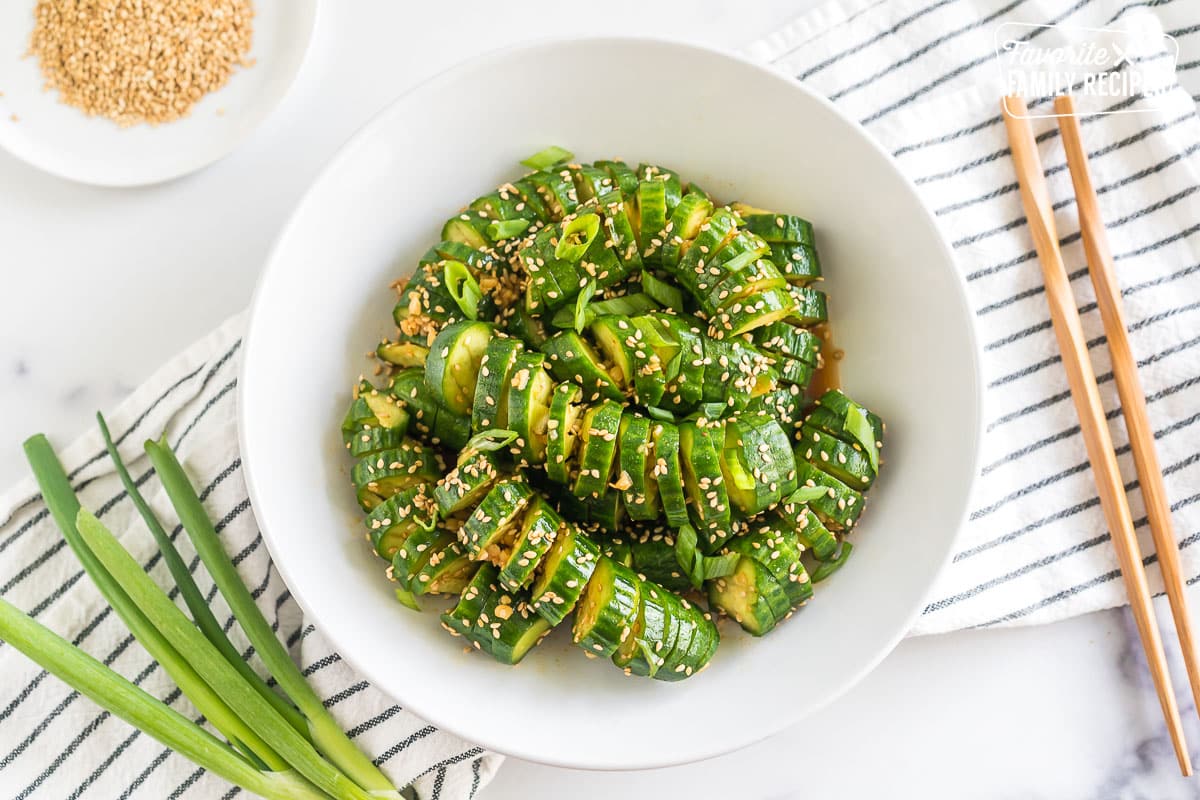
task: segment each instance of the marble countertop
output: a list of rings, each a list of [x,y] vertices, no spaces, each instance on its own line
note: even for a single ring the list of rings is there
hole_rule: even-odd
[[[350,2],[324,3],[310,56],[291,94],[248,143],[223,161],[200,173],[159,187],[135,190],[98,190],[52,179],[0,153],[0,420],[0,486],[25,474],[20,440],[39,429],[63,443],[91,424],[93,410],[113,405],[168,357],[247,305],[261,264],[280,226],[316,172],[343,140],[397,93],[472,53],[511,42],[575,30],[658,34],[739,48],[814,4],[811,0],[765,0],[751,5],[713,0],[609,0],[604,15],[549,0],[525,0],[518,10],[479,6],[467,14],[461,5]],[[1092,799],[1200,797],[1200,783],[1179,778],[1129,614],[1115,610],[1038,628],[965,632],[906,641],[857,689],[797,727],[737,753],[686,767],[634,773],[581,773],[510,760],[481,796],[487,800],[629,796],[710,798],[911,797]],[[1200,761],[1200,721],[1183,682],[1177,682],[1194,758]],[[448,29],[459,48],[446,47]]]

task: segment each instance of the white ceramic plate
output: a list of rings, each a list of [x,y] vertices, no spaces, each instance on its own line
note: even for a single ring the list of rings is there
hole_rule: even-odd
[[[241,378],[241,439],[254,508],[279,569],[306,612],[343,655],[373,683],[428,720],[489,748],[539,762],[578,768],[627,769],[678,764],[734,750],[794,723],[858,682],[896,644],[919,610],[962,521],[975,468],[980,415],[980,387],[971,317],[951,257],[930,216],[887,155],[827,103],[790,79],[744,60],[688,45],[640,39],[600,38],[534,44],[483,56],[437,77],[399,98],[346,145],[303,199],[276,246],[258,288]],[[616,156],[668,165],[721,197],[802,214],[816,222],[838,344],[846,349],[843,383],[889,422],[887,463],[856,541],[855,558],[794,618],[763,640],[752,640],[730,625],[709,670],[678,684],[628,678],[603,660],[589,660],[558,630],[514,670],[463,650],[463,640],[447,637],[433,613],[416,614],[396,604],[380,563],[365,544],[338,429],[353,379],[367,366],[362,353],[391,331],[392,280],[409,273],[446,218],[471,199],[520,174],[519,159],[551,143],[567,146],[585,160]]]
[[[196,103],[188,118],[158,126],[141,125],[123,129],[106,119],[86,117],[81,111],[59,102],[57,92],[46,92],[36,57],[26,57],[33,24],[33,0],[0,3],[0,141],[0,146],[32,165],[63,178],[94,185],[125,187],[165,182],[202,168],[230,153],[268,116],[285,94],[302,63],[316,19],[317,0],[256,0],[251,58],[257,61],[252,67],[236,69],[225,86]]]

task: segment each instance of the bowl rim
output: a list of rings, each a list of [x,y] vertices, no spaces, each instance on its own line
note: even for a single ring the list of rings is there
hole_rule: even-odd
[[[405,89],[373,114],[336,149],[294,206],[272,245],[256,284],[249,308],[237,389],[237,420],[239,449],[244,461],[243,476],[255,516],[276,569],[290,589],[292,576],[288,567],[274,558],[277,540],[257,514],[259,495],[251,461],[244,396],[254,324],[268,278],[280,261],[283,244],[294,231],[299,215],[325,183],[371,137],[373,130],[412,93],[449,79],[461,69],[515,57],[548,48],[576,43],[639,44],[681,49],[738,62],[780,82],[826,108],[859,133],[869,146],[882,156],[934,233],[944,261],[954,274],[954,284],[966,315],[970,358],[971,386],[970,479],[963,496],[956,530],[924,594],[908,609],[903,622],[856,671],[847,673],[819,703],[808,706],[802,716],[765,729],[733,747],[721,746],[698,748],[692,757],[660,759],[648,757],[636,763],[581,764],[493,741],[482,741],[457,731],[453,724],[446,724],[434,705],[423,702],[419,696],[404,698],[404,707],[437,727],[494,752],[553,767],[590,771],[635,771],[685,765],[711,759],[759,743],[833,703],[865,678],[893,651],[922,612],[930,592],[952,558],[955,543],[961,535],[978,482],[983,430],[983,389],[980,345],[965,280],[955,265],[952,247],[914,184],[901,169],[895,158],[857,121],[843,113],[830,100],[782,70],[741,53],[668,36],[635,34],[571,34],[527,39],[490,50],[455,63]],[[322,630],[322,635],[353,669],[383,691],[376,671],[364,666],[340,647],[336,629]],[[317,616],[299,592],[292,594],[307,619],[317,621]]]

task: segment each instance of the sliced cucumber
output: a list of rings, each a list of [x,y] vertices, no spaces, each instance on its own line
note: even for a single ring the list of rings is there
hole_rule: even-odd
[[[827,392],[815,401],[815,405],[806,420],[815,427],[848,442],[855,442],[854,438],[846,429],[847,413],[852,405],[867,419],[874,433],[876,448],[883,449],[885,427],[882,419],[862,405],[857,403],[839,390],[834,389]]]
[[[429,355],[429,348],[410,342],[392,342],[385,340],[376,347],[376,356],[381,360],[387,363],[403,367],[423,366]]]
[[[507,402],[508,398],[507,387],[511,370],[518,356],[525,350],[519,339],[503,336],[493,336],[488,343],[480,362],[471,414],[473,431],[504,429],[508,422]]]
[[[375,426],[364,426],[354,434],[347,444],[347,448],[352,456],[359,458],[375,454],[383,451],[401,446],[406,438],[407,423],[402,427],[393,429]]]
[[[473,509],[483,498],[495,482],[502,477],[495,454],[490,452],[463,453],[465,458],[461,457],[457,466],[439,480],[433,491],[433,496],[442,515],[446,517]]]
[[[605,170],[621,193],[632,196],[636,191],[639,180],[637,173],[623,161],[617,160],[599,160],[593,163],[595,167]]]
[[[802,458],[845,484],[864,491],[874,482],[876,474],[866,454],[858,443],[850,444],[808,425],[801,426],[795,453],[797,461]]]
[[[434,450],[409,439],[402,446],[364,457],[356,462],[351,472],[351,480],[357,490],[360,504],[366,510],[371,510],[380,502],[405,489],[424,484],[433,484],[440,477],[437,454]]]
[[[700,227],[713,211],[713,205],[710,199],[699,193],[689,193],[683,197],[672,213],[669,222],[664,230],[663,243],[661,250],[661,264],[670,271],[677,267],[682,256],[682,246],[684,242],[693,240],[698,234]]]
[[[821,278],[822,272],[818,253],[813,247],[803,244],[776,243],[770,245],[770,258],[775,263],[790,282],[804,284]]]
[[[685,477],[680,456],[680,431],[674,424],[666,422],[654,422],[651,431],[654,441],[654,454],[655,460],[653,473],[668,524],[676,529],[690,523],[685,486]]]
[[[425,369],[425,382],[433,396],[446,407],[459,414],[471,415],[480,363],[492,334],[492,325],[482,322],[465,321],[445,326],[434,340]]]
[[[428,594],[427,587],[438,567],[461,558],[469,562],[454,533],[442,527],[431,525],[425,528],[414,528],[411,534],[395,547],[390,554],[392,579],[415,595]],[[423,573],[426,577],[424,581],[418,579]],[[456,570],[462,567],[460,563],[455,565]],[[428,567],[432,561],[433,569]]]
[[[819,364],[819,356],[821,348],[821,339],[811,331],[785,322],[778,322],[756,330],[754,336],[755,340],[763,349],[801,360],[815,367]]]
[[[633,352],[638,342],[636,329],[629,318],[621,315],[610,315],[597,318],[589,327],[589,331],[603,355],[605,362],[611,366],[611,376],[623,392],[633,386],[634,376]]]
[[[514,591],[530,583],[539,565],[556,538],[560,529],[566,524],[541,496],[536,496],[525,513],[520,531],[515,539],[510,556],[499,574],[499,581],[504,588]]]
[[[622,417],[619,435],[619,469],[615,485],[623,494],[625,507],[630,517],[636,520],[657,520],[660,513],[657,482],[654,477],[655,459],[650,420],[640,415],[626,412]]]
[[[542,354],[525,352],[518,355],[508,378],[507,397],[508,428],[519,434],[513,446],[513,452],[530,465],[545,463],[551,395],[555,384],[545,368]]]
[[[739,211],[747,229],[770,243],[790,243],[814,246],[814,235],[812,223],[798,216],[777,214],[735,205],[735,210]]]
[[[710,606],[719,609],[732,618],[745,630],[752,635],[761,636],[771,631],[790,612],[790,603],[782,587],[767,568],[754,559],[741,555],[731,575],[714,579],[707,582]]]
[[[794,319],[797,313],[796,303],[788,289],[770,289],[752,297],[736,301],[713,316],[708,329],[709,336],[719,339],[736,337],[785,318]],[[794,292],[800,287],[791,287]]]
[[[546,471],[548,477],[557,483],[564,484],[569,483],[572,460],[579,434],[580,419],[583,413],[583,390],[574,384],[565,382],[556,387],[552,398],[550,413],[548,421]]]
[[[673,682],[683,680],[703,670],[711,660],[720,643],[720,636],[709,615],[686,599],[676,596],[667,596],[665,602],[676,630],[668,634],[673,643],[659,651],[661,661],[654,675],[654,679]],[[636,668],[637,663],[636,659],[630,666]]]
[[[541,347],[542,352],[546,355],[551,373],[560,381],[572,381],[584,389],[587,401],[593,402],[604,397],[619,401],[624,399],[623,392],[613,379],[607,367],[593,348],[576,331],[564,330],[550,337]]]
[[[800,558],[804,549],[797,537],[797,533],[790,526],[770,520],[753,523],[750,531],[731,540],[728,546],[729,550],[754,559],[768,570],[784,590],[792,609],[807,601],[813,594],[812,582]]]
[[[427,490],[427,484],[420,484],[399,491],[374,507],[365,520],[372,546],[380,557],[390,560],[399,547],[414,531],[434,529],[436,520],[436,507],[432,502]]]
[[[794,307],[787,317],[791,321],[801,325],[813,325],[828,321],[827,300],[825,293],[811,287],[792,285],[790,291]]]
[[[443,614],[441,618],[444,627],[453,634],[467,637],[477,649],[485,650],[490,653],[491,642],[486,640],[486,648],[472,635],[472,631],[480,621],[480,616],[489,605],[490,597],[499,590],[497,578],[499,569],[491,564],[486,563],[481,565],[470,581],[462,591],[458,602],[455,607]]]
[[[724,433],[722,425],[706,425],[702,428],[695,422],[686,422],[679,426],[681,463],[683,467],[684,485],[691,501],[690,512],[697,531],[701,537],[701,549],[708,553],[715,552],[732,533],[730,502],[722,474],[719,456],[724,444]]]
[[[817,515],[822,523],[836,530],[848,530],[854,526],[864,510],[865,498],[861,492],[804,460],[797,460],[797,475],[799,487],[822,488],[823,492],[815,494],[805,502]],[[817,556],[823,559],[827,554]]]
[[[674,273],[683,285],[695,294],[701,278],[706,274],[710,263],[717,255],[723,246],[733,239],[737,233],[737,217],[727,209],[718,209],[699,227],[696,237],[690,242],[681,243],[682,254]]]
[[[748,415],[763,416],[775,420],[788,432],[794,432],[802,418],[803,393],[800,387],[793,384],[780,384],[777,388],[752,399],[747,405],[743,414]]]
[[[574,609],[600,558],[600,548],[594,541],[579,531],[577,527],[568,523],[561,528],[543,562],[531,588],[531,607],[552,624],[558,624]]]
[[[772,262],[760,258],[735,272],[729,272],[717,282],[707,295],[702,307],[707,313],[712,314],[719,310],[727,308],[740,301],[745,302],[767,292],[786,290],[787,286],[786,280]]]
[[[610,400],[604,400],[585,411],[582,419],[579,441],[580,452],[579,465],[579,474],[573,487],[573,492],[578,498],[599,497],[605,493],[612,475],[623,405]]]
[[[573,639],[580,647],[601,657],[610,658],[632,634],[640,611],[641,581],[632,570],[605,557],[601,556],[579,603],[573,627]]]
[[[503,480],[494,485],[462,527],[459,538],[466,546],[468,554],[475,560],[485,560],[500,566],[507,562],[511,548],[526,509],[534,497],[534,493],[522,478],[516,477]]]
[[[674,592],[687,592],[691,587],[689,579],[681,571],[675,549],[675,539],[664,525],[663,527],[642,533],[630,543],[631,548],[632,566],[639,575]]]

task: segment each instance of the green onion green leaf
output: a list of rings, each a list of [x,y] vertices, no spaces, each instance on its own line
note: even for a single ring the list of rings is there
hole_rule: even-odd
[[[410,609],[419,612],[421,609],[415,596],[409,589],[402,587],[395,588],[395,595],[397,599],[401,604]]]
[[[675,417],[673,413],[667,410],[656,407],[646,407],[647,414],[654,420],[666,422],[675,422]]]
[[[594,213],[584,213],[562,224],[562,235],[555,247],[555,258],[573,263],[579,261],[595,239],[599,231],[600,217]]]
[[[683,311],[683,294],[681,289],[665,280],[658,278],[651,271],[642,271],[642,285],[644,293],[666,308],[678,311]]]
[[[518,219],[502,220],[494,221],[488,224],[486,231],[488,236],[493,242],[497,242],[518,236],[524,232],[530,225],[530,219]]]
[[[589,280],[581,291],[576,300],[574,308],[574,328],[577,333],[582,333],[583,329],[590,323],[587,317],[587,307],[595,293],[597,286],[595,280]]]
[[[463,463],[476,453],[497,451],[505,448],[517,439],[519,435],[516,431],[501,429],[495,429],[482,432],[472,437],[463,448],[458,460],[459,465]]]
[[[786,498],[785,502],[792,504],[804,504],[814,500],[818,499],[827,494],[829,490],[823,487],[815,486],[802,485]]]
[[[478,317],[478,305],[483,296],[481,288],[467,266],[461,262],[453,260],[445,261],[444,278],[447,289],[461,310],[470,319],[475,321]]]
[[[867,455],[873,471],[878,473],[879,456],[873,428],[863,411],[857,404],[851,402],[847,408],[845,416],[845,430],[860,444]]]
[[[811,576],[812,583],[816,584],[828,578],[839,570],[846,562],[849,558],[853,550],[853,546],[848,541],[843,541],[837,554],[834,558],[819,565],[813,572]]]
[[[540,170],[574,159],[574,154],[566,149],[556,146],[550,146],[523,160],[519,163],[533,170]]]

